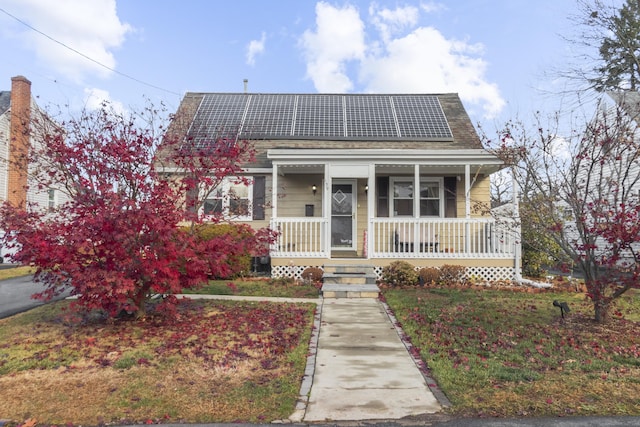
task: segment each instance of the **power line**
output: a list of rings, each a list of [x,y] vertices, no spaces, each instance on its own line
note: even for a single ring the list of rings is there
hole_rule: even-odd
[[[106,69],[119,75],[149,87],[175,95],[180,96],[180,94],[175,92],[146,82],[129,75],[116,70],[98,61],[75,49],[39,30],[22,20],[0,7],[0,11],[25,26],[39,34],[56,43],[73,52],[94,63]]]

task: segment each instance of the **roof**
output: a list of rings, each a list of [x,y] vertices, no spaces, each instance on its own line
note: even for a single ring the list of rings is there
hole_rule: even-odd
[[[213,139],[224,131],[239,132],[239,138],[253,140],[380,141],[410,141],[459,143],[465,140],[465,148],[481,148],[481,143],[457,94],[276,94],[254,93],[186,93],[179,110],[188,115],[186,137],[197,145]]]
[[[11,92],[9,91],[0,91],[0,114],[4,114],[9,108],[10,106]]]
[[[633,91],[609,91],[605,93],[619,106],[622,107],[629,116],[634,120],[640,116],[640,93]]]

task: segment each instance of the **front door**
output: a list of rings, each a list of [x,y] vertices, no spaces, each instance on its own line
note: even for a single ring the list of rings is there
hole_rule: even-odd
[[[356,250],[356,219],[356,195],[354,191],[356,187],[357,189],[355,180],[333,180],[332,184],[331,199],[331,234],[332,250]]]

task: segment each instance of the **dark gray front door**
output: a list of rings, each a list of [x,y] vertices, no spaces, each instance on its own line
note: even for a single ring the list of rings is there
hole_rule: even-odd
[[[354,190],[356,182],[352,181],[334,180],[332,184],[331,199],[331,241],[333,250],[355,250],[356,246],[355,232],[356,220],[355,222],[356,212],[355,207],[356,207]]]

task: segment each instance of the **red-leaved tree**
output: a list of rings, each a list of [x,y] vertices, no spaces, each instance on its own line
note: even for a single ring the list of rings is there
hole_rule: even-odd
[[[499,155],[513,166],[520,189],[520,199],[524,205],[532,207],[522,219],[528,227],[537,229],[555,244],[583,275],[588,296],[593,303],[594,317],[597,322],[606,322],[613,301],[631,288],[640,288],[640,133],[638,127],[639,104],[619,101],[615,107],[600,107],[595,117],[564,136],[558,130],[558,117],[553,118],[551,128],[543,127],[539,118],[533,133],[521,122],[509,122],[501,132],[500,143],[493,147]],[[526,242],[534,247],[541,242]]]
[[[225,262],[229,254],[249,253],[255,248],[268,244],[271,235],[267,229],[241,236],[222,235],[209,240],[199,239],[197,231],[203,216],[198,214],[202,202],[220,183],[224,177],[240,175],[242,164],[252,158],[253,152],[249,143],[234,137],[216,135],[202,148],[168,132],[162,119],[164,112],[151,107],[132,113],[119,113],[105,103],[100,110],[85,110],[78,116],[57,124],[41,115],[32,118],[31,132],[37,142],[29,149],[30,187],[59,192],[62,203],[45,210],[31,204],[26,208],[5,203],[0,211],[0,229],[11,230],[7,244],[15,246],[13,261],[37,267],[35,278],[46,285],[46,290],[35,297],[49,299],[67,289],[77,298],[74,304],[85,309],[104,309],[111,317],[125,313],[143,317],[152,296],[163,296],[159,308],[170,311],[178,300],[173,295],[206,282],[208,277],[228,275],[229,262]],[[185,119],[176,115],[172,119],[174,124]],[[207,217],[214,222],[223,221],[221,217]],[[157,155],[160,146],[163,158]]]

